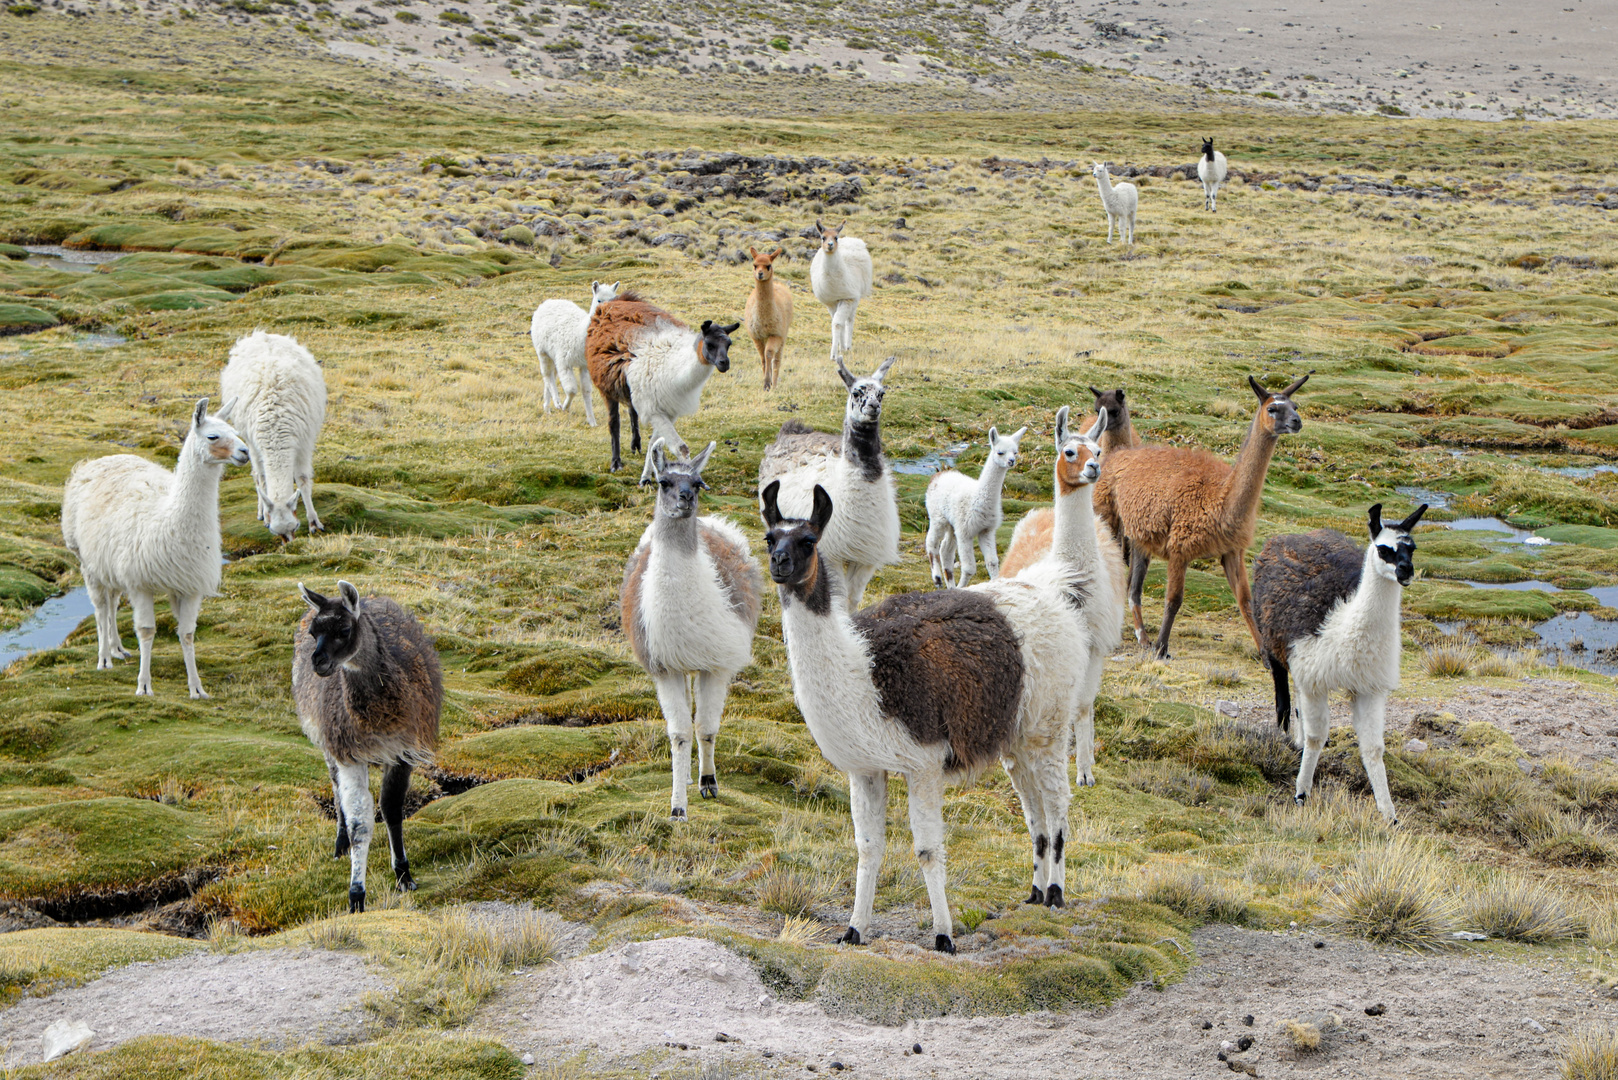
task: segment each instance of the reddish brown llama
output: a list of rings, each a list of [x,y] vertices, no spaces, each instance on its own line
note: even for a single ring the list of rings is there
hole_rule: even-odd
[[[749,247],[753,262],[754,286],[746,302],[744,322],[759,352],[763,371],[763,388],[768,391],[778,382],[785,337],[793,322],[793,304],[789,286],[774,278],[773,261],[785,254],[785,248],[779,248],[766,254]]]
[[[1248,381],[1260,403],[1235,462],[1228,463],[1205,450],[1145,445],[1108,454],[1094,494],[1095,513],[1119,536],[1129,539],[1130,602],[1138,643],[1147,642],[1141,607],[1142,587],[1151,557],[1165,558],[1168,562],[1164,618],[1154,647],[1157,655],[1166,659],[1172,626],[1183,599],[1186,568],[1196,558],[1218,558],[1255,642],[1262,649],[1252,611],[1244,556],[1253,540],[1264,481],[1279,436],[1299,431],[1302,423],[1290,398],[1309,378],[1305,375],[1280,392],[1270,392],[1250,376]]]

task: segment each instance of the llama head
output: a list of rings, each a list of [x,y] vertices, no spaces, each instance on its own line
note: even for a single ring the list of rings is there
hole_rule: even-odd
[[[991,426],[989,433],[989,453],[985,468],[993,467],[1006,472],[1017,464],[1020,440],[1026,432],[1027,428],[1023,427],[1009,435],[1001,436],[996,427]]]
[[[1057,413],[1055,426],[1056,474],[1058,494],[1066,495],[1095,482],[1100,476],[1102,451],[1098,440],[1110,425],[1106,410],[1099,412],[1095,423],[1087,433],[1069,427],[1070,408],[1064,405]]]
[[[879,423],[885,389],[882,381],[896,361],[896,356],[888,357],[870,377],[856,378],[847,368],[840,354],[836,360],[838,372],[848,390],[845,417],[846,422],[870,424]]]
[[[754,274],[756,280],[761,283],[767,283],[773,280],[773,261],[785,254],[785,249],[780,247],[771,252],[762,253],[751,247],[749,252],[753,260]]]
[[[791,585],[807,588],[812,587],[819,571],[817,546],[832,515],[832,500],[824,488],[817,484],[814,490],[812,511],[809,520],[784,518],[779,509],[778,500],[780,485],[779,480],[770,482],[761,493],[762,517],[768,529],[764,541],[769,554],[771,579],[779,585]]]
[[[301,581],[298,586],[300,593],[314,613],[307,630],[314,644],[309,662],[316,674],[323,678],[330,677],[358,651],[360,643],[359,624],[361,618],[359,595],[355,586],[345,580],[338,582],[338,597],[327,597],[310,590]]]
[[[592,280],[591,287],[592,306],[609,302],[618,298],[621,282],[607,283]]]
[[[699,492],[709,487],[700,476],[717,444],[711,441],[702,452],[690,459],[671,460],[666,452],[664,439],[660,437],[654,440],[648,453],[640,485],[654,484],[658,485],[657,515],[675,519],[689,518],[695,514]]]
[[[1290,397],[1315,373],[1311,370],[1281,391],[1272,392],[1264,388],[1253,376],[1249,375],[1249,384],[1261,403],[1255,421],[1256,426],[1263,432],[1273,435],[1291,434],[1301,430],[1301,419]]]
[[[1106,162],[1093,162],[1092,167],[1092,175],[1098,179],[1109,177],[1109,168]]]
[[[237,401],[233,397],[215,414],[208,414],[209,399],[205,397],[196,402],[188,443],[194,443],[204,460],[219,465],[234,464],[243,465],[249,462],[249,453],[245,442],[228,421]]]
[[[827,228],[818,218],[816,222],[816,228],[821,238],[822,248],[827,255],[835,254],[842,229],[847,226],[847,218],[834,228]]]
[[[1130,421],[1125,390],[1121,388],[1109,391],[1101,391],[1092,386],[1089,388],[1095,399],[1095,407],[1098,414],[1105,413],[1107,417],[1106,430],[1120,430]]]
[[[1370,538],[1376,555],[1373,565],[1380,577],[1406,587],[1414,577],[1413,556],[1416,546],[1410,534],[1428,508],[1425,503],[1418,506],[1414,512],[1401,522],[1394,524],[1384,524],[1381,518],[1381,503],[1371,506],[1368,513]]]
[[[1202,138],[1202,155],[1211,161],[1214,157],[1213,138]]]
[[[712,366],[717,371],[723,373],[728,371],[729,365],[728,350],[731,343],[730,334],[739,328],[740,323],[734,323],[727,326],[722,326],[706,319],[701,326],[701,338],[699,344],[699,362]]]

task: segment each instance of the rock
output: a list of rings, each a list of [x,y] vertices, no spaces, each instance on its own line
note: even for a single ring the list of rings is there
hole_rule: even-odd
[[[726,965],[718,961],[713,961],[706,965],[705,975],[711,980],[717,982],[726,982],[731,978],[731,974]]]
[[[1255,1018],[1253,1014],[1247,1014],[1242,1019],[1243,1026],[1253,1026],[1255,1022]]]
[[[1201,1025],[1202,1030],[1211,1030],[1214,1026],[1212,1022],[1208,1020],[1204,1020]]]
[[[84,1021],[60,1019],[48,1025],[42,1037],[42,1062],[53,1061],[75,1051],[88,1047],[96,1034]]]
[[[1220,699],[1216,705],[1216,709],[1219,713],[1232,718],[1240,716],[1240,708],[1236,703],[1226,700]]]
[[[535,1056],[531,1053],[525,1053],[520,1057],[520,1062],[526,1066],[533,1066],[536,1062]]]
[[[1369,1006],[1364,1009],[1365,1014],[1369,1016],[1380,1016],[1385,1014],[1387,1010],[1386,1004],[1378,1003],[1377,1004]]]
[[[632,974],[638,972],[640,964],[641,945],[633,942],[624,946],[619,959],[619,967],[621,971]]]
[[[1451,937],[1458,940],[1471,941],[1480,941],[1487,940],[1488,935],[1469,931],[1456,931],[1451,934]]]
[[[719,1043],[739,1043],[743,1040],[721,1031],[716,1034],[715,1041]]]
[[[921,1055],[923,1052],[923,1046],[919,1043],[915,1043],[912,1048],[912,1053],[916,1055]]]
[[[1413,753],[1420,753],[1425,752],[1428,748],[1428,744],[1419,738],[1410,738],[1404,746],[1405,751]]]
[[[1536,1034],[1545,1034],[1547,1029],[1537,1021],[1531,1018],[1525,1018],[1525,1026],[1531,1031]]]
[[[773,998],[768,994],[761,994],[757,1003],[758,1007],[763,1008],[767,1008],[773,1004]]]

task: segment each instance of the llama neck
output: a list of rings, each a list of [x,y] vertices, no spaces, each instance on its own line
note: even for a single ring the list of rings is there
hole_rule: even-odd
[[[346,700],[352,716],[388,715],[385,703],[397,700],[409,683],[389,651],[384,646],[370,618],[362,614],[355,625],[359,643],[356,651],[340,665],[339,676],[342,680]]]
[[[846,417],[842,440],[842,457],[845,463],[858,469],[861,479],[867,482],[874,482],[882,477],[885,467],[881,439],[880,419],[869,422]]]
[[[991,457],[981,471],[968,512],[969,521],[986,525],[994,521],[1000,510],[1004,482],[1009,468]]]
[[[181,449],[174,473],[174,482],[170,493],[169,516],[177,534],[191,536],[213,536],[216,547],[219,542],[218,492],[223,467],[206,459],[207,450],[198,445],[196,434],[188,435]]]
[[[1215,161],[1214,154],[1214,150],[1210,144],[1205,150],[1205,154],[1204,155],[1207,161],[1211,163]]]
[[[760,312],[769,311],[773,312],[777,305],[777,297],[774,287],[775,281],[773,277],[768,280],[755,283],[754,293],[756,297],[755,307]]]
[[[1095,485],[1086,484],[1065,494],[1058,494],[1053,507],[1054,519],[1051,551],[1053,555],[1064,562],[1082,569],[1090,569],[1099,561],[1092,496]]]
[[[1245,526],[1250,529],[1255,525],[1265,479],[1277,442],[1277,435],[1260,427],[1260,418],[1256,415],[1227,478],[1222,511],[1223,523],[1230,528]]]
[[[1379,557],[1373,545],[1367,548],[1359,584],[1355,592],[1345,603],[1338,618],[1345,623],[1384,634],[1393,633],[1395,642],[1400,619],[1402,602],[1402,587],[1396,582],[1383,577],[1376,566]]]
[[[1095,175],[1098,186],[1104,201],[1111,195],[1113,191],[1110,181],[1110,176],[1104,171]]]
[[[691,557],[695,555],[699,546],[698,516],[694,513],[682,519],[663,514],[660,506],[654,517],[653,542],[661,554]]]

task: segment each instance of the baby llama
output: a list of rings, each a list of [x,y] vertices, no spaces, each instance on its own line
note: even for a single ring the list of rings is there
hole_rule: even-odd
[[[715,741],[731,679],[752,660],[752,644],[761,608],[762,574],[741,531],[726,518],[695,516],[699,491],[707,487],[700,475],[716,445],[712,443],[691,461],[669,461],[661,438],[653,441],[640,483],[658,486],[654,517],[628,562],[621,591],[621,624],[639,663],[654,678],[669,737],[673,777],[671,817],[686,818],[694,703],[701,797],[716,798]]]
[[[197,402],[173,472],[135,455],[114,455],[77,463],[64,487],[61,524],[65,546],[77,556],[96,618],[99,670],[128,655],[120,639],[116,617],[120,597],[128,597],[141,653],[136,694],[152,695],[150,664],[156,625],[155,594],[167,593],[177,626],[191,698],[207,698],[197,672],[194,641],[197,619],[203,597],[218,595],[221,579],[221,535],[217,494],[224,466],[249,462],[246,444],[228,422],[235,402],[227,402],[217,415],[208,415],[205,397]]]
[[[351,582],[338,581],[338,597],[328,598],[299,584],[299,592],[309,607],[296,631],[292,678],[294,699],[303,731],[325,756],[332,783],[338,821],[335,856],[350,855],[349,911],[364,912],[367,857],[376,813],[369,785],[369,767],[381,767],[381,811],[390,842],[390,862],[400,891],[416,889],[403,846],[402,826],[404,802],[412,769],[433,761],[438,737],[443,691],[438,653],[417,620],[391,599],[373,596],[362,599]]]
[[[831,359],[840,360],[851,352],[854,320],[860,300],[871,297],[873,274],[871,258],[865,242],[855,238],[841,238],[841,233],[848,223],[846,219],[834,229],[828,229],[817,219],[816,226],[821,238],[821,245],[812,259],[810,271],[812,293],[832,314]]]
[[[786,283],[774,279],[773,261],[786,253],[783,247],[765,254],[748,248],[753,259],[755,284],[746,302],[744,321],[760,354],[763,370],[763,388],[768,391],[778,382],[785,337],[793,322],[793,304],[790,290]]]
[[[296,506],[301,496],[310,533],[324,529],[312,503],[313,455],[326,412],[327,392],[320,363],[292,337],[258,331],[237,341],[220,378],[221,398],[237,402],[233,417],[248,448],[258,499],[258,518],[285,543],[297,532]]]
[[[574,398],[582,392],[585,416],[590,427],[596,426],[586,356],[586,338],[590,319],[600,304],[617,298],[620,283],[591,282],[591,304],[588,312],[567,299],[549,299],[536,308],[531,321],[531,338],[540,363],[543,383],[542,406],[547,414],[555,404],[561,411],[568,411]]]
[[[1228,177],[1228,164],[1224,154],[1213,149],[1213,138],[1203,138],[1202,143],[1202,153],[1197,165],[1197,174],[1202,184],[1205,195],[1205,209],[1216,212],[1218,190]]]
[[[1401,590],[1413,579],[1413,530],[1428,507],[1424,503],[1400,523],[1384,525],[1380,503],[1369,508],[1370,545],[1363,548],[1331,528],[1270,538],[1255,561],[1252,592],[1263,660],[1273,674],[1278,724],[1289,731],[1292,711],[1287,675],[1297,681],[1302,729],[1292,737],[1304,749],[1294,797],[1301,805],[1312,790],[1314,773],[1330,727],[1329,691],[1337,687],[1347,691],[1362,760],[1380,812],[1391,822],[1397,820],[1383,761],[1386,704],[1390,693],[1400,685]]]
[[[943,798],[946,785],[969,783],[998,756],[1024,805],[1035,861],[1032,902],[1063,906],[1062,856],[1071,790],[1066,763],[1079,673],[1075,659],[1088,651],[1063,568],[1045,567],[1019,582],[1000,579],[967,589],[904,593],[851,615],[843,576],[832,561],[819,559],[817,545],[833,516],[833,499],[817,485],[809,520],[785,519],[777,506],[777,483],[762,492],[771,575],[778,588],[795,699],[824,757],[847,774],[858,858],[854,909],[843,941],[858,945],[869,939],[876,882],[884,855],[888,774],[905,775],[914,848],[929,895],[937,951],[955,952],[945,881]]]
[[[987,575],[991,580],[999,574],[997,533],[1003,521],[1002,490],[1007,472],[1016,465],[1018,448],[1026,426],[1003,438],[993,426],[989,431],[989,453],[978,478],[974,480],[953,469],[943,470],[930,480],[925,499],[929,522],[925,545],[935,586],[965,586],[975,573],[973,543],[981,546]],[[957,550],[960,556],[960,573],[953,575]]]
[[[1096,180],[1108,221],[1108,243],[1112,244],[1113,228],[1117,225],[1120,242],[1133,246],[1136,216],[1138,204],[1138,192],[1135,185],[1127,182],[1112,185],[1106,163],[1095,162],[1091,171]]]
[[[586,350],[591,379],[608,403],[613,472],[622,468],[619,406],[628,406],[632,432],[631,451],[639,453],[641,446],[638,419],[643,414],[648,418],[653,435],[684,454],[688,448],[673,425],[676,419],[697,412],[702,390],[713,371],[728,372],[730,336],[741,324],[721,326],[710,321],[702,322],[700,333],[629,291],[615,299],[598,305],[589,321]]]
[[[758,482],[760,491],[773,480],[780,480],[780,503],[783,514],[806,517],[812,508],[814,487],[823,485],[843,509],[819,541],[821,557],[837,564],[845,580],[852,610],[861,606],[865,588],[878,568],[899,562],[900,525],[894,478],[883,453],[881,441],[881,412],[885,389],[883,380],[897,359],[890,356],[869,378],[855,378],[838,357],[837,367],[848,390],[842,436],[814,431],[794,419],[783,424],[776,439],[766,448],[759,467]]]

